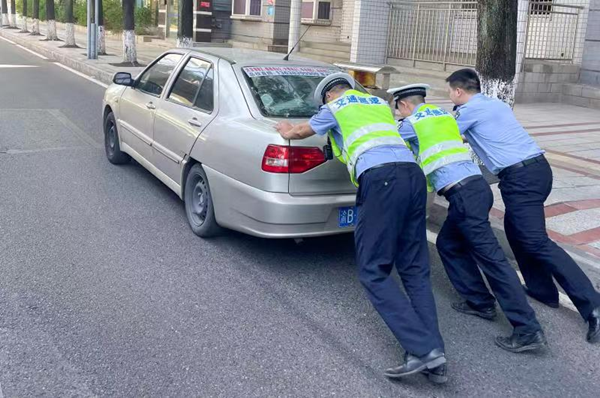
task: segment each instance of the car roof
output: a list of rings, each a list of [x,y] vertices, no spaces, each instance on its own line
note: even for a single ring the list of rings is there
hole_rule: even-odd
[[[218,57],[241,67],[253,65],[261,65],[265,64],[270,65],[301,65],[324,66],[332,66],[331,64],[306,58],[301,57],[294,54],[290,55],[289,61],[282,60],[286,54],[249,49],[217,47],[207,47],[203,48],[195,48],[191,51]]]

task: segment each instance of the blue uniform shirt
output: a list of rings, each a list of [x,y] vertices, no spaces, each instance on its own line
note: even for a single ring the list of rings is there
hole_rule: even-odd
[[[365,171],[370,168],[381,164],[393,162],[415,162],[414,158],[407,147],[398,145],[396,146],[382,146],[371,149],[361,155],[358,159],[356,165],[356,179]],[[336,143],[341,150],[343,147],[343,136],[341,133],[340,126],[327,106],[323,105],[320,109],[319,113],[315,115],[310,119],[309,123],[312,129],[319,135],[325,135],[331,130]]]
[[[476,94],[467,103],[457,108],[456,118],[461,134],[466,136],[470,145],[491,172],[497,174],[503,169],[527,159],[532,158],[544,153],[516,119],[510,107],[505,103],[498,99],[488,97],[481,94]]]
[[[428,175],[428,179],[433,186],[435,191],[439,191],[445,187],[460,181],[468,177],[481,174],[479,167],[475,165],[472,161],[460,161],[439,168]],[[403,139],[409,143],[415,154],[419,154],[419,142],[411,122],[406,118],[399,127],[399,132]],[[418,105],[411,114],[417,113],[423,104]]]

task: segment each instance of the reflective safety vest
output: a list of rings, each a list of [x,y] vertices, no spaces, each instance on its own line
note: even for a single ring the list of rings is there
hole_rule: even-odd
[[[417,160],[421,166],[425,175],[429,175],[434,171],[449,164],[462,161],[470,161],[472,160],[467,148],[464,144],[457,124],[455,119],[451,114],[436,106],[427,104],[420,107],[418,112],[407,118],[411,123],[417,136],[419,143],[419,154]]]
[[[331,132],[329,133],[334,154],[341,162],[347,165],[351,180],[355,186],[358,186],[355,169],[358,158],[367,151],[379,146],[398,145],[407,146],[397,131],[397,127],[390,108],[387,102],[381,98],[360,92],[356,90],[348,90],[339,98],[326,104],[338,123],[343,137],[343,149],[339,146]]]

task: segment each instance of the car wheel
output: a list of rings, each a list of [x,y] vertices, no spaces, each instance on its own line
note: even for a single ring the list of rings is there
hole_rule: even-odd
[[[129,162],[131,158],[129,155],[121,151],[119,141],[118,132],[115,119],[114,114],[111,112],[106,115],[104,122],[105,148],[106,156],[110,163],[115,164],[124,164]]]
[[[195,234],[203,238],[208,238],[216,236],[222,231],[215,218],[213,202],[206,174],[200,164],[194,164],[188,174],[185,185],[184,201],[186,213],[190,227]]]

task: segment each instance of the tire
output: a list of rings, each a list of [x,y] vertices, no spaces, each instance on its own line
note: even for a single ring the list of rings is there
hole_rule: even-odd
[[[212,197],[208,181],[206,174],[200,164],[195,164],[190,170],[186,179],[184,195],[184,199],[186,214],[190,227],[197,236],[204,238],[209,238],[217,236],[222,232],[222,228],[218,224],[215,217]]]
[[[121,151],[120,148],[118,132],[114,114],[111,112],[106,115],[104,122],[104,137],[105,135],[104,143],[106,156],[110,163],[117,165],[128,163],[131,159],[129,155]]]

